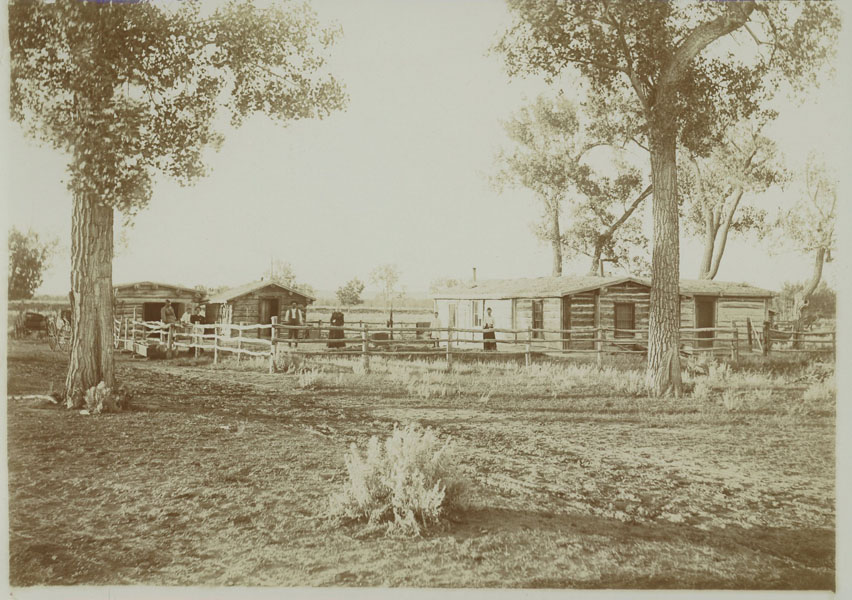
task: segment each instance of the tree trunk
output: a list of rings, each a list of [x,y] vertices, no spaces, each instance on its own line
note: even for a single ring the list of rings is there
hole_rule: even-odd
[[[653,190],[653,240],[650,303],[648,360],[646,382],[651,393],[656,396],[662,396],[671,388],[678,397],[681,392],[681,381],[679,351],[680,305],[679,296],[679,234],[676,163],[676,138],[674,132],[657,132],[651,131],[650,152]]]
[[[745,190],[739,189],[735,194],[728,205],[723,220],[715,219],[712,226],[712,238],[710,230],[706,233],[705,242],[705,255],[703,256],[702,271],[698,278],[710,280],[714,279],[718,272],[721,260],[724,254],[728,235],[739,203]]]
[[[704,223],[704,243],[700,266],[698,276],[699,279],[713,279],[709,275],[711,269],[714,252],[715,240],[717,229],[712,209],[705,207],[704,210],[705,214]]]
[[[552,247],[552,276],[562,276],[563,257],[562,254],[562,243],[558,207],[551,207],[550,212],[550,239]]]
[[[817,247],[815,254],[814,266],[811,278],[805,285],[796,303],[798,309],[796,318],[797,324],[797,330],[801,330],[803,326],[805,314],[809,303],[809,299],[819,284],[825,260],[826,250],[824,247]]]
[[[602,265],[601,261],[603,249],[603,242],[600,238],[596,241],[593,253],[590,269],[588,274],[594,276],[602,275]]]
[[[85,391],[103,381],[108,388],[115,388],[113,349],[113,300],[112,277],[113,239],[113,208],[104,205],[96,196],[75,194],[72,216],[71,273],[71,292],[73,323],[70,362],[66,379],[65,393],[66,405],[70,408],[80,408],[83,404]]]

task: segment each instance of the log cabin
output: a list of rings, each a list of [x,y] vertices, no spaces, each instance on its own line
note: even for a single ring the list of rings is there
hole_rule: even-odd
[[[650,279],[629,276],[563,276],[531,278],[475,281],[436,292],[432,296],[436,310],[443,325],[465,329],[480,328],[486,309],[491,308],[497,329],[532,330],[534,345],[540,349],[593,349],[594,327],[609,328],[608,334],[614,344],[630,346],[631,337],[639,341],[647,336],[629,330],[647,330],[649,322],[650,296]],[[747,334],[747,320],[757,327],[769,318],[773,292],[747,284],[706,280],[680,280],[680,319],[682,328],[737,327],[742,340]],[[461,347],[481,344],[481,333],[459,333]],[[713,332],[704,332],[697,345],[713,345]],[[519,335],[497,331],[497,340],[515,338]],[[546,330],[574,330],[570,334]],[[513,349],[508,343],[503,349]]]
[[[161,310],[165,304],[166,299],[171,300],[176,316],[179,320],[186,307],[192,309],[206,300],[206,294],[199,290],[177,285],[147,281],[120,284],[113,287],[114,299],[114,310],[115,318],[120,320],[126,317],[136,320],[140,319],[146,321],[161,321]]]
[[[222,291],[211,296],[206,303],[206,321],[210,323],[237,324],[242,323],[247,325],[272,323],[272,316],[278,317],[279,324],[284,324],[284,315],[294,301],[306,313],[307,306],[315,301],[315,297],[276,282],[260,280]],[[270,329],[244,333],[245,337],[270,337]]]

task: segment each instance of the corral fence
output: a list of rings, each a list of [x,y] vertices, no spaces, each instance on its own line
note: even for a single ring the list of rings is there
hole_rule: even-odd
[[[367,371],[370,355],[418,357],[444,357],[449,367],[457,356],[523,356],[526,364],[531,364],[535,355],[556,356],[574,354],[594,355],[599,365],[606,355],[646,355],[648,345],[648,330],[605,327],[561,330],[537,329],[491,329],[500,337],[484,338],[484,329],[452,327],[433,329],[425,322],[382,324],[361,322],[357,325],[333,326],[314,321],[297,326],[281,325],[274,316],[271,324],[190,324],[141,321],[128,318],[115,321],[115,347],[141,355],[171,357],[179,350],[212,353],[214,363],[226,355],[234,355],[238,361],[244,356],[268,358],[270,372],[275,371],[275,361],[281,351],[304,355],[345,355],[360,356]],[[741,352],[834,352],[836,345],[835,331],[786,332],[773,329],[768,322],[756,329],[749,320],[742,329],[734,323],[728,328],[681,328],[680,333],[681,352],[686,355],[708,354],[726,356],[737,362]]]

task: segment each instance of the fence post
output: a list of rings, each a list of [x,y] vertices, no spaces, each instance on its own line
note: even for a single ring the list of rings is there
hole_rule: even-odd
[[[218,349],[219,327],[218,323],[214,325],[213,330],[214,338],[213,342],[214,358],[214,364],[218,364]]]
[[[197,360],[200,350],[199,346],[203,344],[203,337],[200,337],[199,332],[203,335],[204,329],[200,323],[195,323],[191,324],[192,332],[191,342],[194,347],[194,356]]]
[[[600,327],[597,332],[599,333],[597,343],[596,341],[597,351],[596,356],[598,368],[602,368],[603,351],[606,329],[602,327]]]
[[[123,338],[121,341],[121,350],[126,350],[126,343],[128,336],[128,327],[129,323],[126,315],[123,317],[124,325],[124,331]]]
[[[170,359],[173,357],[174,340],[175,324],[171,322],[168,326],[167,339],[167,358]]]
[[[272,316],[271,319],[270,346],[270,356],[269,373],[275,373],[275,362],[277,354],[277,330],[278,316]]]
[[[735,364],[738,364],[739,358],[739,351],[738,347],[739,343],[738,336],[738,329],[735,322],[732,321],[733,330],[732,353],[731,357]]]
[[[368,339],[369,341],[368,324],[361,322],[362,330],[362,366],[364,373],[369,373],[370,367],[368,349]]]
[[[770,322],[765,320],[763,326],[764,336],[763,355],[765,356],[769,354],[771,342]]]
[[[446,351],[447,371],[450,371],[452,368],[452,348],[451,350],[452,342],[452,328],[448,326],[447,331],[447,344]]]
[[[531,364],[531,356],[532,334],[532,327],[528,325],[526,349],[525,354],[525,364],[528,368]]]
[[[832,352],[836,353],[836,330],[832,330],[831,335],[831,344],[832,344],[831,348]]]
[[[239,326],[237,340],[237,362],[239,363],[241,359],[242,337],[244,322],[239,322]]]
[[[748,347],[750,353],[753,349],[753,345],[752,324],[750,318],[747,317],[747,321],[746,323],[747,327]]]

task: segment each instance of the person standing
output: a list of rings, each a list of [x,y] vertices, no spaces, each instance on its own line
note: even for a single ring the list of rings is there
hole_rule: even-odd
[[[170,300],[166,298],[164,307],[161,310],[161,322],[167,324],[171,324],[176,322],[177,320],[175,312]]]
[[[293,301],[285,316],[287,325],[293,327],[288,330],[288,347],[298,346],[298,342],[300,329],[296,328],[304,323],[304,314],[295,301]]]
[[[483,321],[483,329],[484,351],[496,351],[497,347],[495,339],[496,339],[494,328],[495,328],[495,323],[492,314],[492,309],[488,307],[487,313]]]
[[[345,320],[344,319],[344,315],[340,310],[336,310],[331,314],[330,321],[329,340],[339,340],[344,338],[344,333],[343,328]],[[330,348],[344,348],[345,343],[341,341],[329,341],[327,345]]]
[[[430,337],[433,341],[435,347],[438,347],[439,343],[438,343],[441,333],[442,324],[439,317],[439,313],[436,311],[432,320],[430,324]]]

